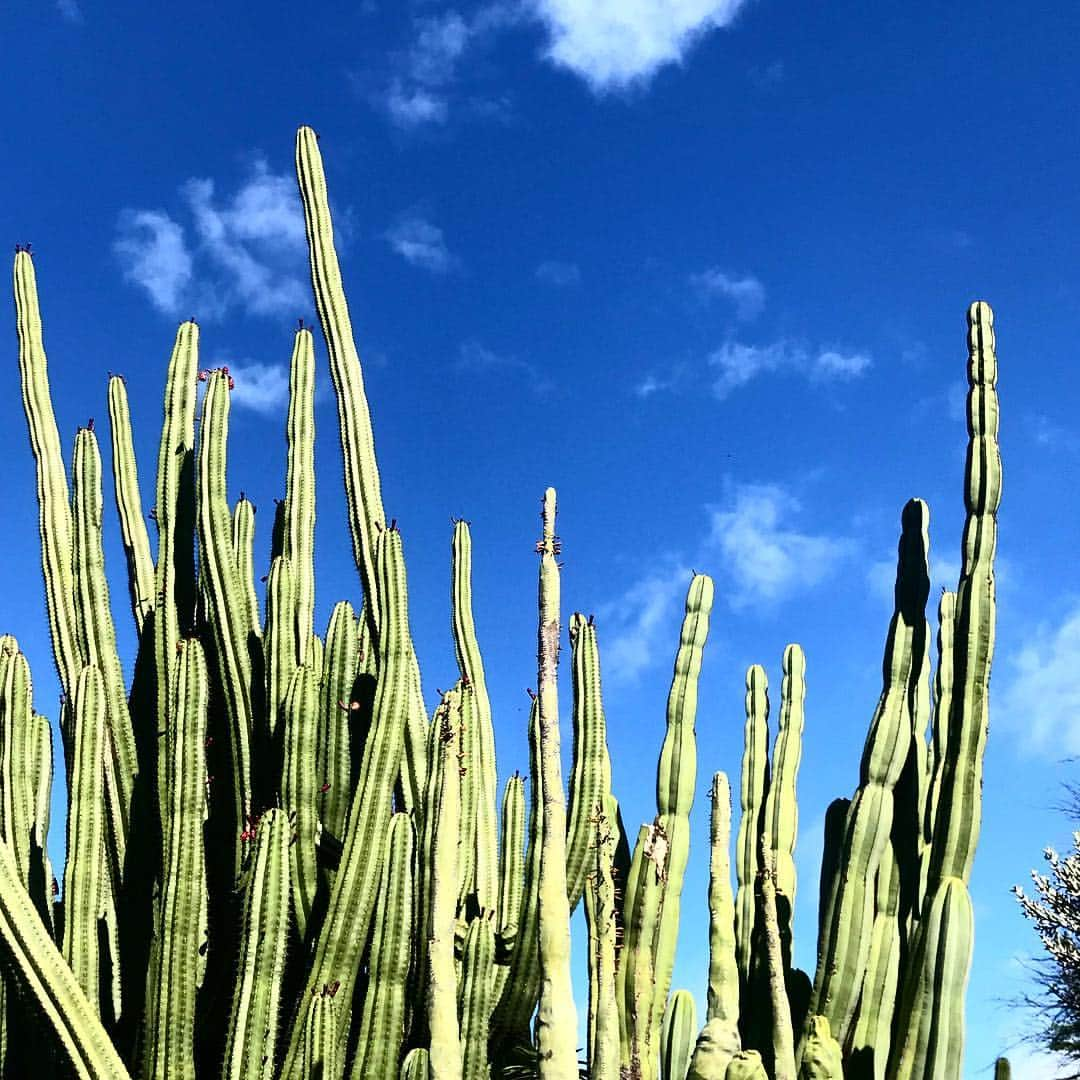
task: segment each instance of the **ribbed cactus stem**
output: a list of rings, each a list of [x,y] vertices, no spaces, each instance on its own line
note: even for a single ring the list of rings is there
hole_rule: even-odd
[[[495,985],[494,979],[495,939],[492,912],[482,912],[468,923],[463,949],[459,1010],[461,1030],[463,1080],[488,1080],[490,1073],[488,1050],[489,1030]]]
[[[380,609],[374,563],[374,550],[377,530],[385,521],[371,424],[360,361],[355,342],[336,251],[324,170],[316,133],[307,126],[298,129],[296,140],[296,170],[305,217],[312,281],[319,319],[327,345],[332,380],[336,394],[345,469],[345,488],[354,553],[368,602],[367,614],[377,628]]]
[[[243,932],[237,978],[232,1002],[223,1073],[226,1080],[271,1080],[275,1073],[275,1046],[279,1029],[281,987],[285,964],[289,925],[289,846],[292,831],[285,810],[271,809],[263,813],[249,838],[254,848],[252,871],[244,897]]]
[[[661,1080],[686,1080],[696,1032],[696,1005],[689,991],[681,989],[671,993],[664,1015],[660,1040]]]
[[[760,1054],[754,1050],[746,1050],[738,1053],[732,1058],[727,1067],[725,1074],[725,1080],[769,1080],[768,1075]]]
[[[571,615],[569,632],[573,678],[573,720],[574,746],[568,794],[567,888],[571,911],[581,898],[589,865],[595,860],[592,848],[595,842],[594,820],[597,806],[611,790],[611,767],[606,738],[606,723],[602,704],[599,653],[595,623],[579,613]]]
[[[999,1057],[995,1062],[994,1080],[1011,1080],[1011,1066],[1008,1058],[1004,1057]]]
[[[318,729],[318,697],[317,682],[314,672],[305,664],[295,670],[286,695],[283,709],[285,730],[284,773],[282,785],[282,805],[292,818],[293,834],[290,846],[290,878],[293,911],[300,940],[305,938],[315,898],[318,879],[316,841],[320,781],[314,767]]]
[[[294,581],[294,643],[296,664],[308,663],[308,648],[314,629],[315,585],[314,544],[315,516],[314,410],[315,394],[315,370],[313,338],[310,330],[302,328],[296,332],[290,367],[290,392],[287,424],[288,454],[286,485],[286,538],[285,551],[292,565]]]
[[[778,925],[780,933],[785,977],[790,970],[792,951],[792,927],[796,888],[796,870],[793,856],[797,837],[798,807],[796,795],[798,770],[801,758],[805,705],[805,656],[800,645],[790,644],[784,650],[780,718],[771,761],[771,780],[765,802],[765,820],[769,849],[775,862],[775,881]]]
[[[13,637],[6,635],[0,638],[0,833],[12,851],[24,886],[30,888],[30,851],[33,791],[31,785],[34,769],[32,740],[33,735],[32,684],[28,661]]]
[[[458,1017],[454,947],[457,882],[458,837],[460,822],[461,777],[459,767],[460,743],[460,689],[444,695],[441,709],[435,717],[437,735],[436,754],[441,760],[431,769],[435,790],[429,784],[429,813],[432,817],[431,840],[431,874],[425,886],[430,896],[425,927],[427,942],[424,996],[430,1044],[430,1075],[433,1080],[462,1080],[462,1057]]]
[[[614,879],[614,855],[617,837],[615,800],[608,792],[597,806],[591,822],[592,839],[584,884],[585,913],[589,936],[589,974],[588,1063],[590,1080],[620,1080],[620,1045],[618,1003],[616,992],[617,925],[616,916],[617,900]]]
[[[390,821],[392,793],[400,768],[404,738],[404,723],[409,697],[408,655],[411,648],[408,636],[408,604],[401,536],[394,528],[379,533],[376,565],[380,603],[379,675],[372,715],[356,789],[349,812],[340,863],[328,896],[326,914],[313,945],[307,976],[309,988],[339,982],[343,993],[339,1030],[347,1032],[350,1021],[347,1003],[351,1001],[365,943],[373,917]],[[295,1020],[281,1077],[295,1078],[304,1038],[305,1015]]]
[[[379,903],[372,940],[368,987],[360,1017],[357,1050],[349,1077],[353,1080],[364,1080],[368,1077],[393,1077],[397,1072],[405,1030],[407,985],[412,956],[411,935],[414,929],[413,872],[414,830],[410,815],[399,813],[392,817],[388,853],[380,886]]]
[[[961,574],[955,602],[952,699],[950,705],[946,755],[941,764],[942,774],[937,805],[928,889],[933,892],[944,878],[954,876],[969,881],[981,819],[983,761],[988,725],[988,688],[994,643],[996,610],[994,566],[997,533],[996,516],[1001,497],[1002,469],[997,441],[999,410],[996,390],[997,368],[992,310],[985,302],[975,302],[968,311],[968,382],[967,415],[969,438],[965,475],[965,504],[967,512],[963,538]]]
[[[301,1067],[302,1074],[315,1080],[340,1080],[343,1068],[342,1052],[340,1048],[341,1034],[338,1029],[336,998],[336,990],[332,991],[330,987],[324,987],[321,991],[313,993],[307,1012],[306,1036]]]
[[[98,1017],[96,983],[93,992],[93,1003],[82,989],[77,978],[56,947],[21,883],[16,865],[7,846],[0,843],[0,940],[9,970],[16,972],[21,984],[33,998],[53,1031],[79,1080],[130,1080],[130,1075]]]
[[[768,753],[768,724],[769,710],[768,683],[764,669],[759,665],[753,665],[747,670],[745,684],[745,719],[740,791],[740,820],[736,842],[736,862],[738,889],[735,902],[735,932],[736,954],[740,980],[740,1010],[745,1022],[754,1011],[750,1004],[752,978],[756,967],[754,955],[757,922],[755,894],[755,883],[759,867],[759,850],[758,839],[764,827],[765,800],[770,780]]]
[[[108,385],[108,397],[115,499],[121,530],[121,537],[127,562],[130,599],[137,635],[141,637],[147,618],[155,603],[155,573],[139,485],[126,383],[121,375],[111,375]]]
[[[695,727],[699,678],[714,596],[714,587],[711,577],[697,574],[692,579],[687,592],[684,616],[667,705],[666,730],[657,770],[657,810],[669,844],[663,901],[656,937],[652,1027],[658,1027],[663,1016],[675,961],[683,882],[690,850],[690,814],[695,794],[697,753]],[[654,1048],[658,1045],[658,1031],[649,1036]]]
[[[925,654],[925,608],[929,587],[927,556],[929,511],[925,503],[915,498],[904,506],[898,553],[894,611],[885,648],[883,687],[863,752],[859,786],[848,813],[836,889],[819,957],[809,1014],[826,1016],[840,1045],[848,1039],[871,946],[873,913],[873,883],[890,835],[894,814],[894,789],[908,756],[911,740],[911,722],[907,704],[918,683]]]
[[[259,613],[259,604],[255,584],[254,542],[255,538],[255,507],[251,501],[242,495],[234,504],[232,518],[232,546],[239,586],[239,592],[243,605],[248,633],[260,639],[262,635]]]
[[[106,705],[104,684],[99,668],[88,664],[79,676],[74,697],[74,725],[72,745],[72,771],[69,779],[66,860],[64,879],[64,917],[63,956],[92,1006],[95,1016],[99,1016],[100,958],[98,921],[106,871],[104,862],[105,816],[101,798],[104,782],[104,766],[106,731]]]
[[[560,548],[555,532],[556,494],[553,488],[546,489],[543,502],[543,533],[537,549],[541,557],[539,580],[538,682],[537,694],[540,731],[540,766],[543,779],[543,814],[541,866],[538,909],[540,988],[536,1027],[540,1080],[577,1080],[577,1017],[570,971],[569,908],[566,885],[566,807],[561,768],[557,675],[560,627],[560,581],[556,557]]]
[[[204,980],[207,907],[204,825],[206,817],[206,784],[205,743],[210,684],[201,645],[195,639],[183,642],[176,673],[173,714],[174,721],[169,732],[167,790],[169,794],[169,813],[163,824],[165,842],[161,905],[161,938],[154,950],[147,995],[150,1005],[145,1027],[142,1076],[149,1078],[195,1077],[196,995]]]
[[[786,989],[780,926],[777,914],[777,905],[773,857],[767,846],[766,834],[762,833],[759,854],[759,880],[763,946],[766,962],[772,1035],[773,1080],[796,1080],[795,1050],[793,1038],[791,1011]]]
[[[239,831],[252,813],[253,799],[252,737],[255,715],[252,693],[253,672],[247,621],[231,541],[231,517],[226,491],[226,451],[231,392],[228,373],[218,370],[209,373],[203,407],[197,460],[198,480],[198,525],[202,571],[201,580],[207,599],[209,621],[213,629],[218,678],[228,723],[231,782],[228,787],[233,800],[233,821],[238,829],[233,848],[234,877],[238,877],[243,855]]]
[[[35,272],[30,253],[16,252],[14,264],[14,286],[22,397],[36,469],[42,565],[53,654],[64,693],[71,698],[84,663],[75,606],[72,564],[72,526],[69,489],[50,393]],[[70,734],[65,730],[65,740],[70,742]]]
[[[833,1037],[827,1017],[815,1016],[809,1020],[807,1043],[799,1080],[844,1080],[841,1047]]]
[[[465,884],[465,893],[475,896],[478,907],[494,910],[498,889],[498,828],[496,814],[497,782],[494,733],[491,706],[474,622],[472,598],[472,540],[468,521],[455,521],[451,550],[451,619],[455,654],[461,678],[471,690],[472,723],[464,735],[470,774],[466,782],[474,791],[471,800],[473,821],[463,821],[471,838],[471,871]],[[463,813],[468,804],[463,801]]]

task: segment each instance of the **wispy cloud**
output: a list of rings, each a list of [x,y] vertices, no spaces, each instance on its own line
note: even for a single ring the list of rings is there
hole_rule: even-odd
[[[193,259],[187,245],[183,227],[162,211],[141,211],[127,210],[121,213],[119,235],[113,247],[121,262],[125,279],[143,288],[156,308],[168,314],[176,314],[190,286],[193,272]]]
[[[1080,449],[1080,436],[1074,431],[1062,425],[1043,414],[1034,414],[1025,419],[1032,438],[1037,445],[1044,448],[1074,452]]]
[[[669,566],[665,571],[651,573],[635,582],[618,598],[600,607],[597,613],[598,623],[603,633],[602,665],[605,681],[632,683],[660,657],[661,649],[668,660],[671,643],[668,627],[681,611],[679,600],[689,586],[693,572],[675,557],[668,557]]]
[[[1005,670],[997,677],[1005,680],[1002,688],[996,683],[993,716],[1016,735],[1023,751],[1030,754],[1043,754],[1058,758],[1080,753],[1080,665],[1076,662],[1080,652],[1080,603],[1075,603],[1057,625],[1044,625],[1028,636],[1027,641],[1013,656],[999,657],[996,671]]]
[[[872,358],[866,353],[844,354],[830,349],[811,354],[800,346],[782,340],[765,345],[749,345],[738,342],[727,342],[710,355],[709,364],[720,372],[713,383],[713,392],[718,399],[722,400],[760,375],[784,370],[816,382],[848,381],[860,377],[872,366]]]
[[[460,262],[448,250],[442,229],[416,213],[403,216],[386,234],[387,239],[394,251],[408,262],[434,273],[445,273],[457,267]]]
[[[549,38],[546,55],[551,62],[582,77],[598,93],[644,84],[663,66],[681,63],[694,44],[711,31],[728,26],[743,7],[743,0],[568,0],[531,0],[531,7],[546,28]]]
[[[453,9],[437,14],[413,18],[411,44],[395,58],[393,74],[374,96],[374,101],[397,127],[407,129],[444,124],[449,120],[452,105],[462,104],[461,84],[464,62],[468,54],[480,47],[500,29],[521,19],[518,11],[507,3],[496,0],[466,16]],[[502,110],[491,107],[498,103],[473,98],[465,100],[475,112],[489,114]]]
[[[242,363],[229,364],[229,370],[234,382],[231,398],[233,406],[265,415],[273,415],[283,412],[288,401],[289,391],[289,375],[285,366],[280,364],[267,365],[258,362]]]
[[[738,277],[726,273],[717,268],[712,268],[691,276],[691,282],[700,295],[708,299],[719,297],[726,299],[734,305],[737,318],[743,321],[753,320],[765,307],[765,290],[763,284],[756,277],[749,275]]]
[[[581,277],[581,271],[576,263],[552,260],[539,263],[534,274],[539,281],[556,286],[566,286],[579,284]]]
[[[309,307],[308,287],[295,270],[305,246],[304,221],[291,176],[272,174],[263,160],[256,159],[250,176],[231,198],[219,199],[213,179],[192,178],[180,187],[191,221],[189,227],[162,210],[126,210],[121,213],[114,250],[122,264],[125,278],[145,290],[154,306],[171,317],[196,311],[204,320],[221,316],[234,307],[254,315],[294,314]]]
[[[537,366],[526,360],[513,356],[496,353],[473,339],[461,344],[455,365],[455,369],[460,372],[488,375],[500,373],[514,373],[524,376],[533,392],[539,394],[545,394],[553,388],[552,382],[543,375]]]
[[[56,6],[58,11],[65,20],[74,24],[78,24],[83,22],[83,14],[80,6],[77,0],[57,0]]]
[[[725,591],[731,605],[737,609],[756,602],[775,603],[812,588],[831,575],[855,550],[855,543],[848,538],[807,531],[797,526],[803,512],[800,502],[783,487],[775,484],[741,484],[733,487],[724,505],[711,508],[711,531],[708,544],[721,555],[725,574],[731,578],[731,587]]]

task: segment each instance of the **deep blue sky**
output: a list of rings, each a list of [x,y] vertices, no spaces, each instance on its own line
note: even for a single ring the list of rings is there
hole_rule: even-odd
[[[1080,581],[1075,561],[1080,394],[1070,378],[1079,293],[1078,6],[802,4],[772,0],[513,0],[452,6],[440,2],[319,4],[136,6],[68,0],[11,7],[0,17],[11,87],[0,99],[0,150],[6,165],[0,236],[34,245],[58,419],[65,442],[91,414],[104,421],[106,372],[127,374],[149,507],[165,364],[178,320],[200,318],[206,366],[226,362],[238,372],[229,483],[267,509],[283,489],[284,370],[296,317],[313,318],[292,168],[294,128],[308,122],[320,132],[373,417],[387,512],[401,522],[409,565],[413,624],[428,698],[454,678],[448,623],[449,516],[474,524],[476,618],[492,685],[502,775],[525,764],[526,686],[535,682],[535,539],[542,488],[559,489],[565,609],[598,613],[616,787],[629,825],[647,819],[682,602],[691,567],[714,575],[718,590],[698,715],[701,775],[740,768],[744,668],[765,663],[778,700],[782,647],[799,640],[808,652],[808,706],[801,782],[796,958],[812,971],[820,831],[827,802],[854,789],[862,743],[878,692],[900,508],[914,494],[931,503],[935,585],[955,585],[962,520],[964,312],[974,298],[997,311],[1005,491],[1000,517],[999,623],[983,835],[972,884],[977,916],[966,1075],[979,1077],[1023,1028],[1023,1016],[1000,1004],[1025,990],[1020,960],[1040,947],[1010,894],[1049,843],[1068,850],[1071,823],[1053,809],[1080,745]],[[7,553],[0,628],[16,634],[34,665],[38,709],[55,715],[56,686],[45,629],[31,463],[17,386],[12,308],[0,444]],[[319,624],[339,597],[358,594],[343,511],[335,414],[324,371],[319,437]],[[703,995],[707,800],[698,799],[677,981]],[[125,662],[132,650],[115,517],[109,513],[108,552]],[[55,858],[64,850],[60,800],[51,835]],[[1052,1075],[1033,1059],[1017,1075]]]

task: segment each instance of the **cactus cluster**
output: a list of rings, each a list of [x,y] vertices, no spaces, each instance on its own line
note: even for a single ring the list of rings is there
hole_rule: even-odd
[[[124,379],[109,378],[112,469],[138,653],[130,687],[123,682],[102,548],[102,463],[92,423],[76,434],[69,483],[51,400],[32,257],[17,250],[14,277],[23,401],[36,466],[42,563],[52,647],[63,693],[59,724],[67,770],[67,846],[61,900],[47,854],[52,728],[33,708],[30,669],[13,636],[0,637],[0,1061],[3,1076],[264,1080],[471,1080],[528,1075],[563,1080],[757,1080],[946,1080],[960,1076],[972,923],[968,881],[978,832],[994,620],[994,555],[1000,483],[992,312],[983,302],[970,307],[965,555],[958,589],[940,599],[936,679],[931,693],[927,505],[914,499],[902,511],[894,611],[886,639],[882,683],[853,797],[835,801],[827,814],[816,975],[792,967],[798,772],[804,726],[805,658],[798,644],[784,650],[779,725],[770,750],[767,674],[759,665],[748,669],[735,890],[731,887],[731,788],[724,772],[711,777],[708,1009],[700,1031],[692,993],[671,988],[697,779],[697,687],[714,595],[712,579],[696,573],[689,584],[657,769],[656,816],[629,841],[612,788],[595,621],[575,612],[569,619],[572,743],[569,791],[563,787],[559,670],[562,627],[555,490],[544,493],[539,543],[538,679],[529,718],[530,777],[511,776],[498,796],[492,712],[472,609],[472,538],[467,521],[453,523],[450,608],[458,677],[428,718],[411,634],[403,536],[384,511],[369,412],[335,249],[322,162],[315,132],[301,127],[295,150],[314,290],[337,399],[349,523],[363,601],[335,605],[323,638],[315,633],[314,343],[309,328],[297,329],[291,360],[286,491],[276,510],[264,616],[257,601],[252,503],[227,501],[230,373],[200,370],[198,324],[181,324],[168,366],[153,510],[144,516]],[[580,1062],[569,919],[582,902],[589,932],[585,1061]]]

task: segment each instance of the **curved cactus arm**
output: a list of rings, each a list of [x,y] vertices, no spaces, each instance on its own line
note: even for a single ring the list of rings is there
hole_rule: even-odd
[[[393,1077],[398,1069],[405,1032],[407,987],[412,955],[412,933],[414,926],[413,868],[414,858],[414,826],[409,814],[399,813],[392,817],[388,853],[380,886],[379,903],[372,940],[368,987],[360,1017],[357,1049],[349,1075],[352,1080],[364,1080],[368,1077]]]
[[[232,515],[232,547],[239,587],[239,594],[243,603],[247,632],[257,638],[262,636],[259,612],[259,604],[255,583],[254,547],[255,533],[255,506],[242,494],[234,505]]]
[[[72,559],[72,526],[69,488],[50,393],[35,272],[30,253],[16,252],[13,271],[22,397],[36,469],[42,563],[52,649],[63,692],[71,699],[85,660],[80,643],[77,612],[75,607]],[[65,729],[65,743],[70,742],[70,731]]]
[[[427,738],[428,721],[423,696],[419,665],[415,650],[410,641],[409,656],[409,701],[406,719],[403,756],[400,780],[405,809],[409,812],[421,813],[427,784],[428,761]]]
[[[317,888],[317,866],[316,837],[318,817],[318,777],[313,767],[318,721],[318,703],[316,679],[311,669],[305,664],[295,669],[284,703],[285,745],[282,805],[292,818],[294,831],[290,849],[290,878],[294,915],[300,940],[305,939]]]
[[[516,772],[507,780],[504,790],[501,815],[501,836],[497,935],[508,942],[516,940],[524,887],[525,833],[525,806],[524,779]]]
[[[655,984],[651,1022],[654,1029],[661,1023],[670,987],[675,960],[683,884],[690,846],[690,818],[696,783],[696,743],[695,726],[699,680],[704,646],[707,638],[714,595],[713,580],[705,575],[695,575],[689,585],[667,708],[666,732],[657,769],[657,807],[669,844],[662,907],[657,928],[654,965]],[[649,1036],[654,1049],[659,1045],[658,1031]]]
[[[12,855],[5,845],[0,845],[0,943],[13,973],[28,996],[32,997],[53,1030],[79,1080],[130,1080],[130,1076],[120,1056],[98,1018],[95,1006],[83,991],[71,969],[58,951],[21,883]]]
[[[426,1021],[430,1044],[430,1075],[433,1080],[462,1080],[462,1056],[458,1017],[454,947],[457,886],[458,839],[461,805],[461,777],[459,767],[461,750],[460,691],[456,689],[444,696],[443,707],[435,717],[437,765],[433,760],[432,777],[435,791],[429,783],[429,816],[431,820],[431,873],[425,886],[429,894],[425,932],[427,947],[424,989]]]
[[[863,752],[859,786],[848,813],[835,892],[819,956],[809,1014],[826,1016],[840,1045],[848,1039],[869,954],[874,910],[873,882],[889,839],[894,816],[894,790],[910,751],[911,721],[907,705],[917,686],[924,657],[925,608],[929,587],[927,562],[929,510],[924,502],[914,498],[904,506],[898,553],[895,609],[890,624],[883,667],[884,683]]]
[[[490,1073],[488,1050],[489,1022],[493,1006],[495,938],[491,911],[482,913],[470,921],[466,932],[463,953],[459,1011],[461,1030],[463,1080],[488,1080]]]
[[[538,903],[540,990],[536,1027],[540,1080],[577,1080],[577,1023],[570,970],[569,907],[566,884],[566,805],[561,766],[557,677],[560,627],[560,581],[556,556],[559,546],[555,533],[556,494],[553,488],[546,489],[543,502],[543,533],[537,549],[541,557],[539,581],[538,679],[537,693],[540,731],[540,766],[543,777],[543,813],[541,866]]]
[[[944,880],[928,900],[927,908],[918,926],[904,977],[902,997],[896,1020],[897,1036],[892,1048],[887,1073],[888,1080],[959,1080],[962,1073],[964,1041],[964,1002],[970,968],[973,940],[973,912],[966,883],[961,878],[951,877]]]
[[[820,1016],[814,1016],[809,1021],[807,1044],[800,1073],[800,1080],[844,1080],[841,1048],[837,1041],[833,1038],[827,1018]]]
[[[126,384],[122,375],[111,375],[108,384],[108,401],[112,454],[112,468],[115,498],[128,570],[129,593],[137,637],[141,637],[148,616],[155,603],[155,577],[147,527],[142,507]]]
[[[611,767],[606,738],[606,726],[601,693],[600,667],[596,628],[592,619],[576,613],[571,616],[569,632],[573,678],[573,722],[574,744],[568,792],[567,879],[568,900],[572,912],[580,900],[589,866],[593,861],[592,847],[595,842],[594,820],[597,806],[611,789]]]
[[[661,1080],[686,1080],[696,1032],[696,1006],[690,991],[679,989],[671,994],[664,1015],[660,1041]]]
[[[342,986],[340,1030],[347,1033],[351,1020],[348,1011],[374,911],[391,814],[392,791],[399,772],[404,740],[404,721],[409,699],[408,655],[411,647],[408,636],[408,604],[401,536],[395,528],[381,531],[376,553],[380,603],[379,674],[370,729],[365,745],[358,783],[347,818],[340,863],[329,893],[326,914],[311,949],[306,985],[317,988],[337,982]],[[282,1074],[283,1080],[295,1077],[305,1034],[306,1014],[295,1016]]]
[[[357,617],[351,603],[342,600],[333,609],[327,630],[319,697],[320,731],[317,749],[317,769],[320,785],[327,787],[320,795],[320,819],[323,828],[340,841],[343,835],[345,820],[352,792],[349,722],[354,685],[358,675],[359,646]]]
[[[253,808],[252,737],[255,715],[252,697],[252,655],[240,584],[231,543],[231,517],[226,495],[226,452],[230,398],[229,375],[220,369],[209,373],[203,407],[197,459],[199,541],[209,620],[213,630],[218,680],[228,721],[231,772],[232,817],[237,829],[233,851],[233,878],[239,878],[243,852],[239,835]]]
[[[297,664],[308,663],[308,648],[314,629],[315,585],[314,548],[315,511],[314,419],[315,371],[313,340],[310,330],[302,328],[296,333],[290,365],[290,392],[287,424],[288,452],[286,487],[286,536],[285,551],[292,565],[294,580],[294,635]]]
[[[817,964],[821,964],[826,935],[826,928],[831,924],[832,912],[838,885],[844,836],[851,800],[846,798],[839,798],[832,801],[827,808],[824,819],[822,860],[819,883],[818,928],[818,949]]]
[[[780,718],[772,756],[771,781],[765,801],[765,823],[769,841],[769,848],[775,861],[775,883],[777,911],[785,977],[790,973],[792,950],[792,927],[796,887],[794,855],[798,826],[797,778],[801,755],[805,708],[805,658],[802,648],[796,644],[789,644],[784,651]]]
[[[345,474],[345,486],[354,554],[367,600],[367,615],[377,629],[380,609],[374,561],[376,531],[385,521],[372,430],[360,361],[355,342],[335,247],[324,170],[316,133],[309,127],[299,127],[296,139],[296,169],[305,218],[313,287],[319,319],[326,341],[338,409]]]
[[[616,841],[614,798],[607,792],[598,805],[591,820],[592,837],[584,882],[585,913],[589,936],[589,967],[588,1066],[590,1080],[620,1080],[620,1038],[616,981],[617,929],[615,913],[617,904],[613,872],[614,852]]]
[[[992,311],[987,303],[975,302],[968,311],[968,382],[967,414],[969,439],[965,472],[965,504],[967,512],[963,538],[961,574],[955,602],[953,661],[953,691],[950,705],[946,755],[942,761],[927,889],[933,892],[944,879],[953,876],[969,881],[981,820],[983,760],[988,727],[988,689],[994,644],[996,611],[994,565],[997,533],[996,516],[1001,497],[1002,471],[998,442],[999,407],[996,389],[997,369]]]
[[[64,930],[62,952],[84,994],[91,1003],[95,1017],[100,1015],[100,955],[98,921],[102,913],[105,867],[104,859],[105,819],[101,796],[103,791],[106,729],[106,700],[104,682],[97,666],[87,665],[79,676],[74,698],[74,721],[64,884]]]
[[[494,910],[498,889],[497,824],[496,813],[497,783],[494,733],[491,706],[474,622],[472,602],[472,543],[469,523],[460,520],[455,523],[451,549],[451,617],[455,654],[461,678],[472,691],[472,724],[465,734],[470,774],[466,784],[475,789],[473,821],[467,827],[474,832],[471,874],[466,884],[467,891],[475,894],[478,907]]]
[[[174,723],[169,734],[167,787],[170,797],[169,813],[164,825],[165,846],[161,901],[161,940],[157,943],[148,977],[147,1001],[151,1003],[145,1023],[142,1076],[149,1077],[195,1077],[196,996],[203,981],[206,932],[206,868],[203,830],[206,817],[205,750],[209,681],[201,645],[193,639],[183,642],[174,685]]]
[[[735,902],[735,941],[740,980],[740,1013],[747,1021],[762,1011],[751,1003],[753,980],[756,976],[755,949],[759,922],[755,897],[755,883],[759,867],[758,839],[764,827],[765,801],[770,782],[768,754],[768,733],[769,702],[767,677],[761,665],[753,665],[747,670],[745,684],[745,719],[740,791],[740,821],[736,841],[736,865],[738,889]]]
[[[291,830],[286,813],[278,808],[264,811],[255,828],[253,869],[245,894],[241,948],[222,1073],[226,1080],[271,1080],[275,1073],[275,1047],[279,1026],[281,984],[285,966],[289,924],[289,849]]]

